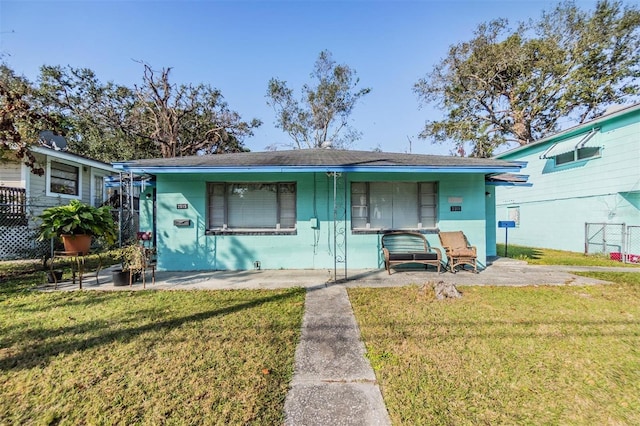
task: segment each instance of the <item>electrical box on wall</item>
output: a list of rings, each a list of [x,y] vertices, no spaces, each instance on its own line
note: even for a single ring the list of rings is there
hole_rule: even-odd
[[[310,219],[310,224],[311,228],[317,229],[319,226],[318,218],[314,217]]]
[[[174,219],[173,224],[178,227],[187,227],[191,226],[191,220],[189,219]]]

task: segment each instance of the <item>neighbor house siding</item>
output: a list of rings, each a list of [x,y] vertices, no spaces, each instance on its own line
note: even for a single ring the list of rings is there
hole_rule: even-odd
[[[383,267],[379,233],[353,233],[350,222],[350,185],[352,181],[407,182],[438,182],[438,227],[442,230],[464,230],[472,244],[478,245],[478,261],[484,265],[486,258],[485,242],[486,236],[484,174],[359,173],[342,173],[338,182],[338,204],[345,206],[346,214],[340,213],[337,250],[334,246],[334,225],[333,176],[326,173],[300,173],[160,174],[156,175],[156,232],[160,270],[253,270],[254,262],[259,261],[262,269],[333,269],[335,256],[347,259],[348,268],[353,269]],[[207,235],[207,182],[296,182],[296,230],[294,235],[253,235],[249,234]],[[152,209],[148,206],[141,209],[141,223],[150,226]],[[436,229],[430,229],[426,236],[432,245],[440,247]],[[190,226],[174,226],[176,219],[190,219]],[[451,205],[460,206],[461,211],[451,211]],[[311,218],[318,218],[318,227],[313,226]],[[343,242],[346,235],[346,251]]]
[[[589,145],[602,147],[600,157],[557,166],[552,159],[539,159],[540,155],[557,140],[552,137],[545,143],[501,155],[500,159],[526,161],[527,165],[521,173],[529,175],[530,188],[514,187],[499,187],[496,194],[497,220],[508,220],[508,208],[520,208],[520,225],[508,233],[510,243],[539,247],[553,248],[580,252],[584,250],[585,222],[610,223],[625,223],[629,225],[640,225],[640,212],[626,194],[640,192],[640,109],[596,124],[600,129]],[[585,133],[589,130],[589,125],[575,130],[574,134]]]
[[[0,186],[18,188],[25,188],[25,182],[22,176],[22,164],[16,163],[3,163],[0,169]]]

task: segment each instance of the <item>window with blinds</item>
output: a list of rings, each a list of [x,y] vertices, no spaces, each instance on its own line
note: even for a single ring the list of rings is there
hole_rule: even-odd
[[[437,220],[437,184],[432,182],[354,182],[351,185],[351,226],[353,230],[359,230],[424,229],[435,228]]]
[[[296,183],[234,183],[208,183],[208,222],[207,229],[212,230],[233,231],[278,230],[295,230],[296,220]]]

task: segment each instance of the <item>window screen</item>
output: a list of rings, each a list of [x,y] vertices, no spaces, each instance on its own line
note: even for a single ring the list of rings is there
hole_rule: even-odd
[[[436,226],[437,198],[437,185],[433,182],[354,182],[351,186],[351,223],[352,229],[407,229],[432,228]]]
[[[209,183],[208,188],[208,229],[215,229],[294,229],[296,222],[296,183]]]

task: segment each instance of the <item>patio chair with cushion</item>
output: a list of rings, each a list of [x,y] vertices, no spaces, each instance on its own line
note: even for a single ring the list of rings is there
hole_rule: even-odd
[[[447,257],[447,266],[452,273],[456,273],[456,267],[461,266],[464,270],[464,265],[468,265],[472,267],[474,273],[478,273],[477,268],[477,251],[476,247],[469,244],[466,237],[462,231],[454,231],[450,232],[439,232],[439,237],[443,248]]]
[[[440,272],[441,261],[442,257],[440,248],[431,247],[425,236],[419,233],[397,231],[399,232],[391,232],[383,235],[381,241],[386,271],[390,274],[390,270],[393,266],[405,264],[424,264],[426,269],[428,265],[432,265]]]

